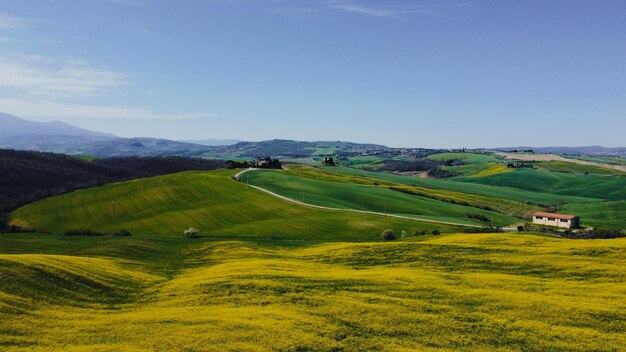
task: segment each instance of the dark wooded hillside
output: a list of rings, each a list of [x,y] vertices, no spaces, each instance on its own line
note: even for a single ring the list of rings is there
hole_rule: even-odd
[[[195,158],[173,157],[125,157],[102,159],[88,161],[71,156],[60,154],[25,151],[4,150],[0,148],[0,229],[7,217],[3,215],[22,205],[50,196],[70,192],[77,189],[98,186],[107,183],[161,175],[191,170],[211,170],[226,167],[226,161],[220,160],[207,160]]]

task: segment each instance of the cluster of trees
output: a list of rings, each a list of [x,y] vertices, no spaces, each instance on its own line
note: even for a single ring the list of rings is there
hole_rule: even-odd
[[[376,169],[376,171],[391,172],[427,172],[428,177],[435,178],[443,178],[459,176],[459,173],[442,169],[445,166],[457,166],[465,164],[462,160],[458,159],[442,160],[419,159],[415,160],[397,160],[387,161],[381,166]]]
[[[99,159],[88,161],[77,157],[60,154],[25,151],[4,150],[0,148],[0,231],[14,231],[18,229],[8,227],[9,219],[8,214],[13,210],[23,205],[51,196],[70,192],[78,189],[98,186],[108,183],[167,174],[190,170],[211,170],[226,167],[226,161],[179,157],[126,157]]]
[[[259,168],[270,169],[282,169],[282,164],[279,159],[275,158],[267,157],[263,158],[258,159],[255,166]]]
[[[386,241],[392,241],[398,238],[398,237],[395,232],[391,229],[385,229],[381,234],[381,238]],[[417,230],[412,234],[415,236],[424,236],[430,233],[426,230],[421,229],[423,230]],[[441,235],[441,234],[440,230],[435,229],[431,231],[431,234],[437,236]],[[409,234],[404,229],[401,233],[401,237],[405,237]]]
[[[596,228],[594,229],[590,229],[575,231],[569,230],[565,230],[561,235],[564,237],[574,239],[609,239],[626,237],[626,231],[617,229],[610,229]]]
[[[485,227],[477,228],[469,228],[464,230],[464,232],[469,233],[500,233],[504,231],[501,227],[487,226],[483,226]]]
[[[533,226],[529,224],[517,226],[517,230],[520,232],[548,233],[571,239],[610,239],[626,237],[626,230],[601,228],[596,228],[577,230],[568,229],[564,230],[543,227]]]
[[[534,150],[532,149],[507,149],[503,150],[498,150],[503,152],[524,153],[534,153]]]
[[[71,236],[97,236],[95,237],[104,236],[127,237],[133,235],[128,231],[124,230],[120,230],[116,232],[111,233],[107,233],[99,232],[88,230],[70,230],[65,232],[64,231],[64,235]]]
[[[333,158],[334,157],[326,157],[322,162],[322,164],[330,166],[335,166],[337,165]]]
[[[459,176],[460,174],[456,172],[446,170],[439,168],[440,169],[431,170],[427,172],[427,176],[431,178],[439,179],[453,177]]]
[[[228,169],[244,169],[252,166],[246,161],[239,161],[227,160],[226,163],[225,167]]]
[[[487,223],[491,220],[487,217],[481,214],[477,214],[467,213],[466,216],[470,219],[474,219],[483,222]]]
[[[531,163],[523,163],[517,162],[519,163],[507,163],[507,168],[534,168],[533,164]]]

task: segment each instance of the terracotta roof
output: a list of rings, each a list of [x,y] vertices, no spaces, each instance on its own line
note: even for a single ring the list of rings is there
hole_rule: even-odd
[[[563,214],[559,214],[543,212],[537,212],[532,215],[535,216],[548,217],[552,218],[570,220],[575,218],[578,216]]]

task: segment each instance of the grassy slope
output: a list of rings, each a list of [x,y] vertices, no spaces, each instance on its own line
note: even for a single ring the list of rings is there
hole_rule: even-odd
[[[304,197],[305,203],[337,208],[355,209],[379,212],[387,211],[388,213],[415,216],[426,219],[478,225],[484,225],[484,223],[466,218],[466,213],[481,214],[494,220],[494,224],[498,226],[508,225],[520,222],[520,220],[512,217],[471,207],[448,203],[434,199],[421,197],[395,191],[385,187],[352,183],[322,181],[288,174],[284,172],[253,171],[246,174],[249,183],[261,187],[290,198],[302,201]]]
[[[553,161],[541,162],[535,164],[538,169],[556,172],[573,173],[583,174],[588,173],[588,174],[609,175],[626,175],[626,173],[618,170],[610,169],[592,165],[585,165],[577,164],[572,162]]]
[[[608,157],[600,157],[582,156],[578,157],[570,156],[565,156],[573,159],[577,159],[590,161],[607,164],[614,165],[626,165],[626,158]]]
[[[445,170],[459,173],[463,176],[476,176],[478,177],[513,171],[513,169],[505,167],[506,165],[499,163],[484,163],[480,164],[469,164],[457,166],[444,167]]]
[[[540,192],[548,190],[552,193],[562,195],[579,196],[615,200],[626,200],[626,177],[609,176],[599,175],[581,175],[549,172],[530,169],[518,169],[513,172],[478,178],[459,178],[458,181],[463,181],[501,187],[510,187],[537,192]]]
[[[499,159],[494,156],[490,154],[461,153],[441,153],[437,154],[433,154],[426,157],[426,159],[437,160],[451,160],[455,159],[462,160],[468,164],[483,164],[493,162],[497,162]]]
[[[345,168],[314,168],[297,165],[290,165],[288,170],[283,172],[300,177],[304,177],[322,181],[345,183],[351,183],[371,186],[378,182],[379,187],[392,187],[397,190],[399,189],[411,194],[443,201],[448,203],[468,205],[484,209],[492,209],[501,213],[522,218],[529,218],[531,213],[542,210],[542,208],[511,200],[477,195],[466,193],[444,190],[421,186],[407,185],[403,183],[383,179],[350,174],[336,171],[337,170],[345,170]],[[410,177],[391,175],[403,181],[415,179]],[[369,175],[390,175],[381,173],[368,173]]]
[[[611,201],[609,202],[599,202],[587,204],[568,204],[563,207],[562,212],[574,214],[581,216],[581,221],[584,226],[617,228],[626,229],[626,201]]]
[[[384,228],[390,228],[412,232],[418,229],[428,229],[439,228],[444,231],[451,231],[451,227],[371,215],[319,210],[293,205],[229,179],[235,171],[215,171],[211,172],[190,172],[108,185],[101,187],[79,191],[33,203],[19,209],[12,214],[13,222],[23,226],[31,226],[41,231],[61,232],[69,230],[88,229],[103,232],[113,232],[124,229],[138,235],[177,235],[190,226],[198,228],[202,235],[213,237],[262,238],[276,237],[280,238],[333,240],[377,239]]]
[[[0,274],[8,275],[27,291],[0,285],[0,348],[5,351],[28,350],[88,351],[99,350],[218,350],[222,351],[325,350],[515,351],[620,351],[626,344],[626,296],[624,292],[626,239],[575,241],[527,235],[452,235],[389,243],[337,243],[287,247],[258,242],[216,242],[205,239],[191,240],[175,237],[148,240],[141,238],[87,238],[24,234],[0,236],[0,254],[0,268]],[[155,264],[164,260],[171,269],[166,276]],[[47,285],[49,279],[59,277],[69,285]],[[77,256],[48,255],[75,252]]]
[[[344,167],[324,167],[324,169],[340,172],[356,176],[360,176],[380,179],[403,184],[430,188],[434,189],[478,195],[520,202],[530,202],[538,204],[551,204],[563,201],[571,203],[583,203],[595,201],[599,201],[601,199],[556,194],[552,194],[545,191],[534,191],[521,189],[510,187],[495,187],[478,183],[462,182],[457,181],[458,178],[452,179],[430,179],[397,175],[378,172],[372,172]],[[467,178],[474,180],[480,180],[483,178]],[[509,175],[514,173],[507,173],[501,175]]]

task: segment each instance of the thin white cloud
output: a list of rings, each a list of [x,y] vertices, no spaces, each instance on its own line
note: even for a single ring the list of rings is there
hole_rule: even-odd
[[[145,5],[146,3],[145,1],[137,0],[78,0],[83,2],[102,3],[107,3],[119,5],[134,6]]]
[[[198,118],[208,118],[218,116],[214,113],[163,114],[154,112],[149,109],[143,108],[126,108],[96,105],[82,104],[70,104],[47,100],[15,99],[8,99],[0,98],[0,112],[6,113],[25,118],[45,121],[66,118],[119,119],[167,120],[180,120]]]
[[[371,17],[391,17],[405,15],[417,15],[432,16],[448,18],[449,16],[442,12],[437,11],[430,7],[423,5],[415,5],[407,6],[388,3],[382,6],[376,5],[368,5],[361,2],[344,0],[328,0],[323,3],[332,10]]]
[[[60,60],[47,57],[12,53],[13,54],[0,54],[0,87],[5,88],[31,96],[43,96],[55,98],[80,98],[97,96],[107,94],[111,89],[129,84],[127,77],[123,74],[104,67],[72,59],[64,59]]]
[[[407,16],[430,16],[444,18],[450,18],[453,13],[466,4],[441,2],[435,3],[417,3],[407,4],[407,2],[389,1],[343,0],[316,0],[300,1],[295,4],[288,1],[280,0],[274,0],[270,2],[273,7],[272,12],[290,17],[306,19],[318,19],[330,16],[334,14],[345,14],[375,18],[389,18]]]
[[[0,30],[10,30],[14,29],[21,28],[28,26],[29,20],[21,18],[14,17],[3,13],[0,13]]]
[[[119,94],[120,88],[128,86],[143,91],[147,90],[132,83],[127,75],[102,65],[78,59],[26,54],[14,49],[9,48],[15,41],[3,42],[0,36],[0,76],[0,91],[3,95],[0,99],[0,112],[37,120],[45,120],[71,118],[119,119],[172,120],[213,117],[215,113],[188,113],[170,114],[154,112],[151,108],[126,107],[81,103],[84,99],[98,97],[111,97]],[[41,20],[23,19],[0,13],[0,30],[5,29],[18,32],[26,27],[38,26],[47,22]],[[115,3],[122,5],[135,5],[144,4],[143,0],[78,0]],[[158,94],[151,91],[145,94]]]

